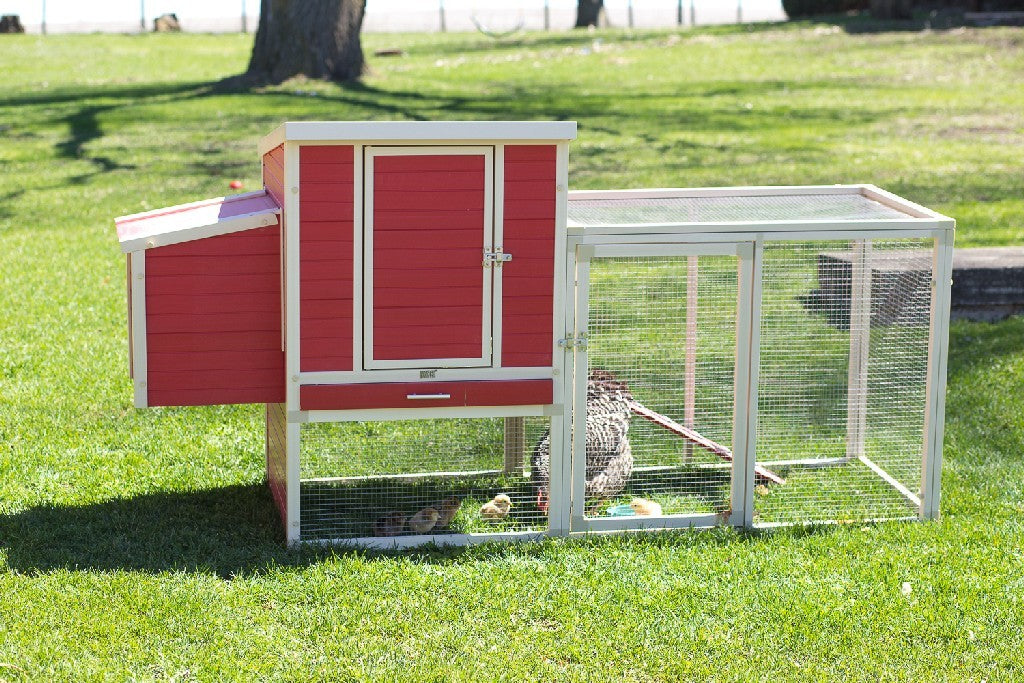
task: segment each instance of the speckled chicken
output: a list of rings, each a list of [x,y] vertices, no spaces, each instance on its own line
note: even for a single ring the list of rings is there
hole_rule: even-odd
[[[628,437],[631,415],[630,403],[632,396],[625,382],[617,379],[611,372],[597,369],[591,372],[587,387],[586,448],[585,498],[588,505],[616,496],[625,488],[632,474],[633,458]],[[531,459],[531,478],[537,489],[538,508],[547,512],[550,471],[550,434],[546,432],[535,447]]]

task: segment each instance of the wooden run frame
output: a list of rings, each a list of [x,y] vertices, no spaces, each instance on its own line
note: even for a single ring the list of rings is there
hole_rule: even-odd
[[[299,392],[301,385],[338,382],[409,381],[416,379],[416,368],[399,368],[364,371],[363,349],[356,343],[352,372],[301,372],[299,362],[299,214],[297,181],[285,189],[285,209],[282,223],[287,394],[287,539],[290,545],[299,541],[299,444],[301,424],[320,421],[424,419],[442,417],[502,417],[513,431],[517,417],[545,416],[550,419],[552,451],[547,532],[430,535],[324,541],[378,548],[406,548],[426,543],[465,545],[496,540],[534,540],[546,537],[663,528],[730,526],[780,526],[754,522],[755,466],[837,467],[853,458],[863,459],[864,407],[860,400],[848,401],[848,440],[846,458],[757,461],[756,442],[763,253],[766,242],[841,239],[855,241],[854,290],[870,296],[869,262],[872,239],[927,238],[935,239],[921,484],[919,492],[911,491],[873,462],[864,463],[916,508],[919,520],[938,517],[954,220],[869,185],[631,190],[568,193],[568,142],[557,143],[557,176],[553,356],[551,368],[489,368],[487,378],[554,379],[553,405],[538,406],[331,411],[300,411]],[[558,340],[586,339],[588,278],[591,259],[626,254],[699,256],[717,254],[736,255],[738,268],[733,423],[733,461],[703,465],[732,471],[731,509],[725,514],[668,515],[659,517],[587,518],[583,508],[584,477],[575,475],[585,469],[584,430],[570,428],[571,414],[585,415],[587,354],[579,345],[558,346]],[[726,197],[835,194],[859,194],[904,214],[901,219],[698,222],[659,224],[584,225],[569,222],[563,192],[569,200],[656,197]],[[550,139],[503,137],[497,123],[466,139],[461,128],[437,125],[427,140],[415,126],[383,140],[374,128],[341,129],[315,123],[273,133],[261,145],[268,150],[283,142],[288,178],[299,178],[298,150],[302,143],[328,144],[343,139],[354,146],[354,194],[364,196],[364,149],[385,144],[493,146],[494,169],[500,168],[504,144],[553,144]],[[849,386],[852,390],[864,383],[868,349],[863,331],[870,329],[870,301],[864,299],[852,314],[859,324],[851,325]],[[353,335],[360,339],[367,321],[363,307],[362,280],[355,281]],[[356,200],[354,260],[358,271],[367,246],[362,242],[365,217]],[[473,378],[473,368],[438,368],[437,381]],[[138,377],[139,342],[146,331],[135,329],[133,353]],[[130,294],[134,305],[144,305],[144,288],[136,286]],[[494,214],[495,244],[500,244],[502,215]],[[495,174],[493,190],[498,193],[499,177]],[[500,296],[500,279],[492,292]],[[506,468],[518,465],[506,458]]]

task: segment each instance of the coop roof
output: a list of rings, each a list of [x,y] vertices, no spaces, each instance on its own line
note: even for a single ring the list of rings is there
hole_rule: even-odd
[[[260,149],[261,155],[286,141],[310,142],[349,141],[412,141],[419,142],[442,141],[547,141],[576,139],[577,125],[575,121],[352,121],[306,121],[283,123],[261,140]]]
[[[639,230],[688,226],[703,230],[712,229],[718,230],[783,229],[790,230],[844,227],[906,227],[908,223],[952,222],[948,218],[870,185],[831,186],[753,187],[570,192],[568,205],[568,226],[572,232],[602,232],[609,229],[635,228]]]
[[[280,211],[279,204],[264,190],[254,192],[210,199],[116,218],[115,223],[121,248],[124,253],[184,242],[266,226],[274,224]]]

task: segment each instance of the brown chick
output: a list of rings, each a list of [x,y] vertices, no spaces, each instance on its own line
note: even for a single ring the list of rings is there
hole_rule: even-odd
[[[636,515],[651,516],[659,516],[663,514],[661,505],[656,502],[647,499],[639,498],[635,498],[631,501],[630,506]]]
[[[406,523],[406,516],[398,511],[390,511],[375,520],[373,524],[373,535],[380,537],[391,537],[400,535],[403,531]]]
[[[456,497],[450,497],[441,502],[437,507],[439,513],[435,528],[441,529],[448,528],[460,508],[461,500]]]
[[[432,507],[427,507],[414,514],[408,521],[409,527],[411,531],[418,534],[422,534],[427,532],[434,528],[439,517],[439,511]]]
[[[504,519],[509,513],[512,503],[508,495],[504,494],[498,494],[493,500],[483,505],[480,510],[480,513],[483,518],[493,521]]]

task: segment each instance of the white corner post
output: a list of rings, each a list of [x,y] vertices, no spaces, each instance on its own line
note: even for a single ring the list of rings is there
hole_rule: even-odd
[[[749,527],[753,525],[756,452],[756,440],[759,364],[761,294],[762,286],[763,239],[759,236],[754,243],[740,243],[737,248],[738,260],[738,280],[736,332],[736,357],[734,373],[733,448],[731,513],[728,523],[734,526]]]
[[[299,221],[300,211],[299,144],[289,141],[284,144],[285,178],[288,182],[284,188],[285,197],[281,225],[284,249],[284,274],[285,375],[287,424],[286,429],[286,541],[289,546],[294,546],[301,540],[300,509],[300,446],[301,424],[293,420],[300,410],[300,334],[300,252]]]
[[[867,427],[868,373],[871,319],[871,242],[865,238],[852,241],[851,276],[851,289],[849,319],[850,345],[848,377],[847,418],[847,443],[846,460],[854,460],[865,456],[865,440]]]
[[[937,232],[934,252],[931,306],[932,311],[929,344],[922,476],[919,515],[921,519],[938,519],[939,513],[941,469],[944,434],[944,411],[946,387],[954,231],[951,227]]]

